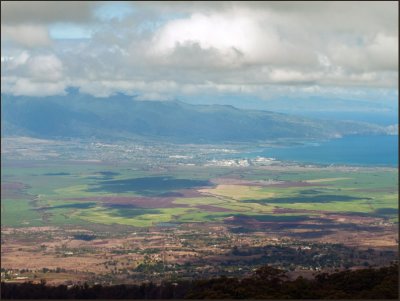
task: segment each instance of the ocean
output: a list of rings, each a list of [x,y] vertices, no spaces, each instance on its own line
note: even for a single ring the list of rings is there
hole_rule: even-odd
[[[398,167],[398,135],[394,136],[351,136],[325,141],[306,144],[301,146],[283,147],[276,147],[240,155],[244,157],[251,158],[259,156],[264,157],[272,157],[281,161],[290,161],[303,163],[331,165],[330,164],[338,165],[375,166],[385,166]]]

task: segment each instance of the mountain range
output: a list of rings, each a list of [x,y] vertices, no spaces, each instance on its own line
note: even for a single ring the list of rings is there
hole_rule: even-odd
[[[331,138],[349,135],[388,134],[388,128],[381,126],[362,122],[316,119],[301,117],[268,111],[239,109],[229,105],[193,105],[178,101],[137,101],[134,97],[120,94],[105,98],[97,98],[77,92],[71,92],[64,96],[54,96],[37,98],[33,97],[1,95],[2,137],[25,136],[47,139],[68,139],[75,138],[82,139],[93,138],[107,141],[125,139],[146,138],[166,140],[171,142],[186,143],[252,142],[268,141],[279,138],[316,138]]]

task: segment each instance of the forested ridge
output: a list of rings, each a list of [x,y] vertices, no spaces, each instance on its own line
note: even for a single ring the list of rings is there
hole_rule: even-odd
[[[399,276],[398,263],[389,266],[376,269],[371,268],[353,271],[348,270],[331,274],[319,273],[312,279],[307,279],[300,277],[294,280],[288,280],[285,272],[275,268],[266,266],[260,268],[252,275],[243,279],[223,277],[213,279],[186,281],[172,283],[168,282],[158,285],[151,283],[146,283],[139,285],[118,285],[106,286],[98,285],[90,286],[86,284],[67,287],[66,285],[50,286],[43,281],[39,284],[29,283],[18,284],[1,282],[1,299],[8,299],[225,299],[354,299],[399,299]]]

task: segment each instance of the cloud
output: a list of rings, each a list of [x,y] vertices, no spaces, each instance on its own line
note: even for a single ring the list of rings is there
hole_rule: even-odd
[[[322,74],[320,73],[311,73],[305,74],[301,72],[295,70],[275,69],[270,73],[270,77],[271,81],[278,83],[298,83],[296,84],[304,83],[308,83],[312,84],[315,83]]]
[[[172,92],[177,92],[179,87],[176,82],[170,81],[147,81],[149,82],[138,80],[118,80],[110,78],[99,81],[89,81],[81,79],[74,79],[70,80],[71,86],[79,87],[80,91],[84,93],[93,95],[97,97],[108,97],[117,93],[121,92],[127,95],[138,97],[139,100],[157,100],[153,97],[159,96],[161,100],[173,99],[168,95]]]
[[[63,79],[63,64],[59,58],[53,54],[49,54],[45,55],[41,54],[32,55],[29,51],[23,51],[14,57],[10,57],[2,62],[2,72],[5,74],[13,73],[13,76],[19,76],[23,77],[30,78],[34,81],[39,82],[55,82]]]
[[[2,76],[2,93],[10,94],[18,96],[22,95],[25,96],[33,96],[40,97],[56,95],[64,95],[67,87],[65,82],[61,81],[55,82],[35,82],[29,78],[17,77],[9,77],[3,78]]]
[[[9,69],[7,70],[12,70],[18,67],[19,66],[23,65],[26,63],[30,56],[29,52],[25,51],[24,51],[14,56],[7,56],[3,57],[2,55],[2,59],[1,62],[4,63],[2,67]]]
[[[47,47],[51,45],[51,40],[47,28],[43,26],[37,25],[22,25],[10,26],[6,25],[2,27],[1,36],[2,34],[2,40],[6,41],[10,41],[18,45],[29,48],[40,47]]]
[[[95,1],[1,1],[1,20],[2,24],[45,24],[61,22],[87,22],[93,18],[92,9],[99,4]]]
[[[273,22],[279,17],[267,11],[260,12],[247,9],[241,10],[234,9],[229,11],[214,13],[208,15],[197,13],[193,14],[189,18],[170,21],[157,32],[153,39],[153,51],[155,55],[174,55],[178,52],[184,54],[183,49],[201,50],[218,52],[219,56],[217,60],[210,60],[220,62],[220,66],[255,64],[286,65],[292,64],[297,65],[315,63],[316,59],[315,53],[311,52],[302,45],[294,45],[278,33],[279,27]],[[297,55],[294,60],[292,54],[295,50]],[[192,59],[199,56],[193,55]]]
[[[135,100],[144,101],[165,101],[172,100],[172,98],[164,94],[162,94],[155,92],[150,92],[148,93],[144,93],[135,97]]]
[[[379,33],[369,40],[359,45],[354,46],[345,44],[339,45],[332,49],[331,57],[333,62],[344,67],[353,69],[354,70],[397,71],[398,69],[398,37]]]
[[[27,63],[30,77],[35,79],[36,81],[55,82],[63,79],[63,66],[61,62],[55,55],[51,54],[49,55],[42,55],[36,56],[30,59]]]
[[[237,93],[265,98],[267,93],[273,90],[282,93],[323,93],[328,89],[336,89],[383,88],[396,89],[398,80],[398,4],[394,2],[366,2],[361,5],[357,2],[155,2],[125,2],[116,6],[111,2],[38,2],[34,4],[17,2],[6,4],[2,3],[2,63],[2,82],[10,93],[40,94],[63,93],[66,86],[77,86],[81,91],[100,97],[105,97],[120,92],[145,100],[160,99],[172,99],[189,95]]]
[[[2,93],[9,93],[15,95],[38,96],[60,95],[65,93],[65,90],[68,85],[68,81],[63,73],[63,64],[59,58],[53,54],[33,54],[27,51],[23,51],[14,57],[8,57],[2,60]]]

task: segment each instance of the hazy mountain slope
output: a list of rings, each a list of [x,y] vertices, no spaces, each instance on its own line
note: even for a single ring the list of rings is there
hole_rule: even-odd
[[[2,96],[2,136],[26,135],[34,137],[51,139],[58,138],[86,138],[93,137],[101,139],[129,139],[138,136],[152,138],[161,138],[177,142],[194,142],[259,141],[277,138],[326,138],[348,134],[385,133],[385,128],[369,124],[353,122],[315,120],[266,111],[242,110],[230,106],[216,105],[191,105],[177,101],[166,102],[148,101],[136,101],[127,96],[119,95],[104,99],[95,98],[77,93],[71,93],[66,96],[39,98]]]

